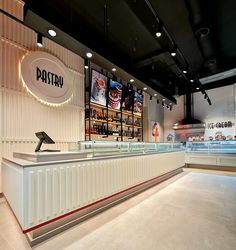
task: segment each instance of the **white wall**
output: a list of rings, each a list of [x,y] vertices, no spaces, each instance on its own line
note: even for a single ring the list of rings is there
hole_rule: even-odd
[[[169,134],[173,135],[174,133],[173,129],[172,128],[175,123],[183,119],[184,117],[184,96],[181,96],[177,98],[177,105],[173,105],[172,111],[169,110],[165,108],[164,111],[164,141],[167,141],[167,137]]]
[[[29,51],[34,51],[40,49],[36,45],[36,33],[23,25],[0,13],[0,56],[1,60],[0,69],[0,138],[1,142],[0,151],[0,158],[4,156],[11,156],[13,151],[33,151],[36,146],[37,139],[34,132],[41,131],[45,131],[57,143],[52,147],[63,150],[67,150],[68,146],[68,142],[80,140],[84,140],[84,62],[82,58],[48,39],[44,38],[44,47],[40,50],[48,52],[57,57],[67,66],[71,74],[73,81],[73,98],[69,104],[57,108],[44,105],[35,100],[24,88],[20,79],[19,72],[19,64],[23,56]],[[2,0],[0,3],[0,8],[16,16],[22,20],[23,16],[23,8],[24,2],[17,0]],[[0,193],[1,191],[1,175],[0,177]]]
[[[211,107],[208,103],[204,98],[203,94],[200,92],[195,93],[193,99],[194,97],[194,109],[193,114],[194,118],[201,120],[207,124],[211,122],[216,122],[231,121],[235,123],[236,111],[235,104],[236,106],[236,84],[232,85],[209,90],[208,89],[207,93],[211,100],[212,104]],[[183,119],[184,117],[184,99],[182,95],[181,97],[177,99],[177,105],[174,106],[172,112],[170,112],[165,109],[164,118],[164,141],[167,135],[174,132],[172,129],[173,124]],[[235,125],[234,128],[235,131]]]
[[[235,129],[235,125],[231,128],[219,128],[209,129],[208,126],[209,123],[225,122],[230,121],[235,124],[235,113],[236,111],[235,106],[236,88],[236,84],[231,85],[207,91],[212,103],[211,107],[205,99],[204,101],[203,94],[199,93],[194,94],[194,114],[195,118],[199,119],[206,123],[205,139],[209,139],[209,135],[215,137],[216,133],[221,133],[226,136],[232,135],[236,135]]]

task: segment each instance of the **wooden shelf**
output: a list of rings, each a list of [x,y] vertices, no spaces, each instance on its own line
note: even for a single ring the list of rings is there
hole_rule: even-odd
[[[130,116],[132,116],[132,112],[122,111],[122,114]]]
[[[142,116],[137,114],[133,114],[134,117],[138,118],[142,118]]]
[[[107,123],[107,121],[104,120],[94,119],[89,120],[92,122]],[[109,124],[118,125],[116,126],[121,126],[121,123],[120,122],[116,122],[108,121],[108,125]],[[87,119],[86,117],[86,121],[89,121],[88,117]]]
[[[94,107],[102,109],[106,109],[108,107],[94,103],[91,102],[90,105],[92,107]],[[87,105],[89,105],[88,103]]]
[[[134,124],[134,128],[141,129],[143,128],[140,126],[135,126]]]
[[[127,127],[133,127],[133,125],[125,124],[123,122],[122,126]]]
[[[117,113],[121,113],[121,111],[116,109],[110,108],[108,106],[108,111],[116,112]]]

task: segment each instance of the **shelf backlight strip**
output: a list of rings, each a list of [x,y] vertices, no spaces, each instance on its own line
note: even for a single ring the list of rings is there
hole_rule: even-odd
[[[56,104],[54,103],[50,103],[41,99],[37,96],[29,89],[24,80],[21,73],[21,62],[22,62],[24,58],[24,56],[18,66],[19,73],[19,77],[23,84],[23,86],[26,90],[28,94],[29,92],[36,100],[45,105],[52,107],[60,107],[64,105],[69,103],[73,97],[73,93],[71,96],[67,101],[60,103]]]

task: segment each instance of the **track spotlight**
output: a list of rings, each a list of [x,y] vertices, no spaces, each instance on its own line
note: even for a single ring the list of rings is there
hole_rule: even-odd
[[[187,70],[183,70],[183,73],[186,74],[187,74]]]
[[[172,50],[171,51],[171,56],[174,57],[176,56],[177,51],[177,47],[174,43]]]
[[[115,72],[116,72],[116,68],[112,68],[112,71]]]
[[[159,104],[160,103],[158,98],[157,100],[157,104]]]
[[[172,111],[172,106],[170,106],[170,111]]]
[[[196,90],[199,90],[201,88],[197,87],[196,86]]]
[[[134,82],[134,79],[130,79],[130,82]]]
[[[144,87],[143,90],[146,91],[147,89],[147,87]]]
[[[190,79],[190,82],[193,83],[194,81],[194,79]]]
[[[39,33],[37,33],[37,46],[39,47],[43,47],[43,35]]]
[[[157,95],[155,92],[154,96],[156,97]]]
[[[152,95],[150,95],[150,100],[152,100]]]
[[[163,100],[161,104],[162,106],[163,107],[164,107],[164,103]]]
[[[209,98],[208,97],[207,93],[205,93],[204,98],[205,99]]]
[[[163,24],[161,23],[159,23],[158,29],[156,33],[156,35],[158,38],[161,37],[163,30]]]
[[[88,64],[88,60],[86,58],[85,61],[84,68],[87,69],[89,68]]]
[[[207,100],[210,106],[211,105],[212,105],[210,98],[208,96]]]
[[[166,108],[169,109],[169,105],[167,105]]]

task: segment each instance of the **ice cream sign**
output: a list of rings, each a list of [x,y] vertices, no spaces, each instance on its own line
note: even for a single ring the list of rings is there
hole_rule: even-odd
[[[28,53],[23,59],[20,66],[20,72],[22,80],[25,86],[30,93],[40,101],[47,104],[57,106],[63,104],[67,102],[71,99],[72,95],[72,87],[70,73],[65,65],[56,57],[52,55],[45,52],[37,51]]]

